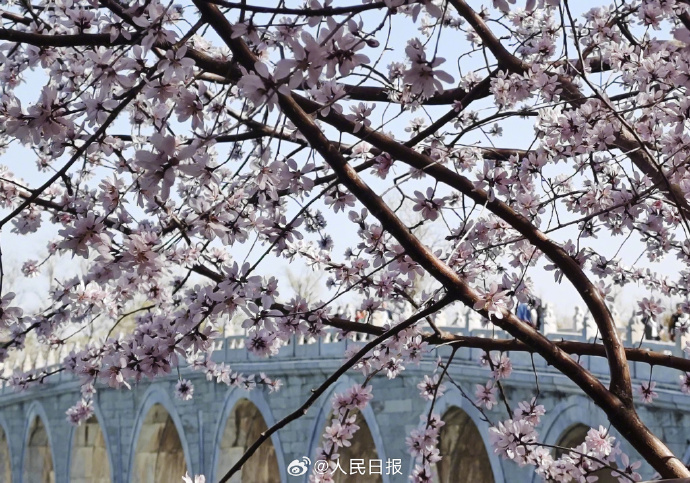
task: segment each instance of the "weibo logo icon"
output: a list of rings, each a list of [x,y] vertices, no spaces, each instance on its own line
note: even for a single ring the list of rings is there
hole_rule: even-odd
[[[295,459],[288,465],[287,470],[288,475],[293,476],[301,476],[305,474],[308,470],[308,468],[311,463],[310,459],[305,456],[300,459]]]

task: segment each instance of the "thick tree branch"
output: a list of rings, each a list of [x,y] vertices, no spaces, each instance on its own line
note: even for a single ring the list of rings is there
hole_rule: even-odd
[[[448,345],[459,348],[463,347],[481,349],[486,351],[515,352],[535,353],[536,351],[530,346],[516,339],[495,339],[486,337],[468,336],[443,331],[441,335],[428,332],[423,334],[424,340],[431,345]],[[625,348],[626,357],[628,361],[645,363],[654,366],[664,367],[690,373],[690,359],[661,353],[643,348]],[[603,344],[577,341],[563,340],[553,342],[558,348],[571,355],[607,358],[606,348]],[[326,319],[325,324],[348,333],[361,333],[379,337],[385,330],[381,327],[353,321],[339,317]]]
[[[629,402],[624,402],[604,387],[599,380],[572,360],[568,355],[536,330],[504,311],[501,318],[490,317],[491,321],[521,341],[533,347],[544,359],[570,378],[605,411],[616,428],[641,452],[645,454],[652,465],[664,476],[686,476],[690,473],[665,445],[644,426]],[[279,94],[279,102],[282,110],[291,120],[310,143],[332,167],[342,182],[370,211],[405,249],[407,253],[448,289],[456,297],[471,307],[481,299],[448,267],[416,239],[389,208],[360,178],[323,134],[310,117],[290,95]],[[230,38],[231,26],[216,7],[205,4],[200,0],[195,0],[195,4],[223,40],[231,49],[236,59],[248,70],[253,69],[256,59],[241,39]],[[625,361],[625,354],[620,344],[614,356],[619,377],[628,373],[627,362],[623,368],[620,363]]]
[[[625,360],[625,354],[612,317],[605,302],[594,285],[585,274],[580,266],[564,249],[535,227],[530,220],[514,211],[511,207],[498,199],[491,199],[488,193],[476,187],[472,181],[438,163],[421,153],[388,137],[384,134],[368,128],[359,129],[356,133],[354,123],[331,111],[324,120],[341,131],[350,133],[370,143],[382,151],[424,172],[439,181],[459,191],[479,205],[485,206],[493,213],[501,218],[543,252],[560,268],[578,291],[595,319],[609,352],[609,363],[612,374],[612,391],[632,405],[632,392],[629,369]],[[312,113],[320,110],[318,104],[303,98],[294,96],[301,106],[305,107]]]

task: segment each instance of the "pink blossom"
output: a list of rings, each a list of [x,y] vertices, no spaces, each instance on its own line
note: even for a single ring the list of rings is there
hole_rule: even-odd
[[[596,455],[603,457],[609,456],[612,452],[614,439],[604,427],[602,425],[597,429],[590,429],[587,434],[585,441],[587,447],[594,451]]]
[[[420,391],[421,397],[427,400],[432,400],[436,397],[440,397],[444,394],[446,387],[445,385],[439,383],[437,375],[430,377],[428,375],[424,375],[424,380],[417,385],[417,387]]]
[[[656,382],[652,381],[647,384],[642,383],[637,387],[637,391],[643,403],[651,403],[659,395],[654,391],[655,385],[656,387]]]
[[[685,394],[690,394],[690,373],[685,373],[679,376],[681,383],[681,391]]]
[[[493,316],[499,319],[503,319],[503,312],[501,311],[508,309],[508,298],[505,291],[500,290],[496,283],[491,283],[489,290],[479,290],[480,294],[476,302],[473,306],[474,310],[485,310],[490,317]]]
[[[183,401],[191,400],[193,397],[194,387],[190,381],[186,379],[180,379],[175,386],[175,397]]]
[[[477,405],[483,406],[490,410],[497,404],[496,395],[497,390],[492,381],[488,381],[485,386],[478,383],[475,387],[475,401]]]
[[[498,380],[507,378],[511,375],[513,368],[512,363],[506,355],[502,354],[499,360],[493,362],[494,368],[492,372],[494,379]]]
[[[195,475],[192,477],[189,476],[188,473],[184,473],[186,474],[182,477],[183,483],[205,483],[206,481],[205,476],[203,475]]]

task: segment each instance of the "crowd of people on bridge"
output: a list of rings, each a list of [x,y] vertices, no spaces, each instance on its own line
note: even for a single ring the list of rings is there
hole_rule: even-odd
[[[541,299],[535,298],[526,303],[520,303],[517,307],[516,315],[519,319],[532,325],[538,330],[542,330],[544,326],[546,313],[546,308]]]
[[[670,341],[675,342],[677,337],[688,332],[690,320],[684,310],[684,304],[678,303],[673,313],[664,317],[653,318],[648,316],[641,321],[644,323],[644,336],[646,340],[662,341]]]
[[[671,342],[675,342],[677,337],[690,331],[690,320],[686,304],[679,303],[675,307],[675,311],[655,318],[634,316],[629,323],[636,325],[643,324],[643,336],[645,340]],[[352,303],[338,309],[336,316],[343,317],[362,323],[371,323],[378,326],[382,326],[394,320],[394,314],[400,312],[405,316],[411,315],[412,310],[403,303],[390,302],[383,304],[374,311],[357,310]],[[519,303],[515,309],[515,314],[517,318],[531,325],[540,331],[546,331],[549,325],[556,326],[555,316],[549,306],[536,296],[527,301]],[[574,330],[581,330],[586,325],[593,325],[592,330],[596,330],[595,324],[591,319],[591,315],[576,306],[575,314],[573,318]],[[464,325],[464,318],[467,312],[459,311],[454,320],[452,315],[447,320],[444,312],[438,313],[435,321],[438,326],[447,326]],[[619,313],[614,309],[614,317],[619,323]]]
[[[670,342],[675,342],[677,338],[690,332],[690,317],[688,314],[687,305],[679,302],[672,313],[655,317],[633,318],[630,323],[641,322],[644,327],[643,333],[644,339],[648,340]],[[519,303],[516,309],[516,315],[519,319],[532,325],[538,330],[543,330],[545,319],[545,306],[540,299],[536,298],[526,303]],[[583,312],[576,310],[575,320]],[[575,322],[575,329],[580,329],[577,319]],[[580,320],[580,324],[584,323]]]

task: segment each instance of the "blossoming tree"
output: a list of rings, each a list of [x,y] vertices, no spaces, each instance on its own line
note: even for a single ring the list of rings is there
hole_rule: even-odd
[[[226,481],[271,434],[298,417],[347,370],[361,370],[363,383],[336,397],[320,456],[331,461],[357,430],[354,413],[370,403],[372,378],[381,372],[393,378],[436,345],[485,349],[488,381],[467,398],[486,411],[497,405],[497,389],[512,370],[508,350],[536,353],[570,379],[605,412],[610,423],[662,477],[690,476],[684,465],[637,416],[635,391],[647,402],[655,397],[653,381],[639,389],[632,386],[629,360],[678,369],[685,393],[690,386],[690,360],[641,350],[619,336],[607,298],[614,287],[640,283],[653,293],[637,309],[643,318],[659,318],[659,297],[686,295],[690,273],[690,137],[685,130],[690,114],[690,16],[681,0],[622,0],[577,14],[567,0],[494,0],[488,5],[463,0],[261,1],[196,0],[181,6],[157,0],[22,0],[4,2],[0,15],[0,146],[7,151],[0,178],[1,232],[30,237],[49,224],[57,237],[46,242],[48,258],[81,257],[89,262],[83,277],[56,278],[48,299],[36,310],[19,307],[12,292],[2,291],[0,321],[4,335],[0,358],[21,350],[29,333],[53,348],[66,342],[67,327],[117,323],[127,316],[137,320],[130,332],[93,341],[64,359],[63,369],[81,377],[84,397],[68,413],[76,424],[92,415],[91,398],[97,381],[116,387],[167,373],[184,360],[218,382],[250,389],[260,383],[278,391],[281,383],[262,375],[242,375],[208,357],[219,327],[231,317],[240,318],[249,352],[269,357],[296,335],[319,338],[328,328],[369,337],[303,404],[254,443],[222,481]],[[495,451],[553,481],[578,481],[605,467],[622,481],[636,481],[638,464],[622,454],[604,426],[591,429],[584,443],[557,457],[539,441],[538,422],[546,410],[535,395],[490,428]],[[574,287],[595,321],[600,337],[592,344],[552,340],[514,315],[517,305],[533,298],[535,271]],[[448,306],[468,305],[506,336],[498,339],[459,337],[438,329],[433,315]],[[321,271],[326,299],[314,302],[291,296],[270,268],[280,261]],[[412,478],[431,482],[441,418],[433,412],[407,442],[417,462]],[[637,268],[595,242],[599,235],[620,248],[633,239],[651,266],[675,258],[672,276]],[[369,323],[369,317],[348,320],[334,309],[346,298],[370,315],[392,300],[407,308],[382,327]],[[442,395],[452,356],[420,382],[421,397],[434,401]],[[604,382],[578,364],[573,354],[607,358],[611,381]],[[51,378],[39,370],[15,374],[9,382],[21,389]],[[17,145],[35,157],[34,173],[14,154]],[[26,277],[40,273],[43,261],[28,259],[22,267]],[[194,387],[181,379],[177,396],[191,399]],[[430,290],[413,290],[421,279]]]

